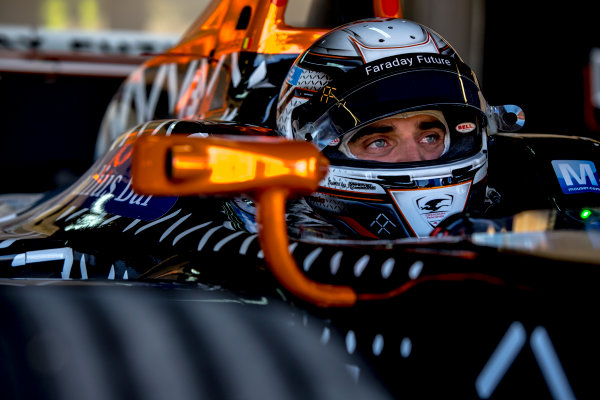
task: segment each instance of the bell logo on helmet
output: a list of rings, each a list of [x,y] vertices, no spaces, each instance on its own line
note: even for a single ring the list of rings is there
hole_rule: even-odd
[[[470,122],[465,122],[458,124],[455,128],[457,132],[462,133],[468,133],[473,131],[476,127],[476,126],[474,123]]]

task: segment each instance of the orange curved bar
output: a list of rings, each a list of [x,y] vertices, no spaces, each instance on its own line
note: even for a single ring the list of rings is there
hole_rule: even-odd
[[[285,218],[285,204],[288,197],[289,191],[285,189],[275,187],[261,191],[258,195],[258,207],[259,239],[265,258],[269,263],[271,271],[282,284],[297,297],[321,307],[347,307],[356,304],[357,296],[353,289],[347,286],[338,286],[319,283],[308,279],[299,269],[294,259],[289,252],[289,245],[287,229]]]
[[[285,205],[288,197],[312,193],[327,173],[328,161],[312,143],[291,141],[281,138],[256,138],[252,140],[234,139],[226,137],[191,138],[177,135],[173,136],[141,136],[134,142],[132,152],[132,188],[137,193],[149,195],[181,195],[251,193],[257,200],[257,218],[259,225],[259,240],[267,263],[273,274],[285,288],[298,297],[319,306],[351,306],[356,303],[357,295],[350,287],[322,284],[311,280],[302,273],[290,253],[285,216]]]
[[[312,193],[327,172],[328,161],[310,142],[290,141],[284,138],[266,137],[256,140],[243,140],[238,137],[232,138],[224,137],[191,138],[180,135],[172,136],[141,136],[135,140],[132,150],[132,161],[133,189],[141,193],[159,195],[195,195],[200,194],[213,195],[249,192],[255,193],[262,189],[277,186],[286,188],[296,195]]]

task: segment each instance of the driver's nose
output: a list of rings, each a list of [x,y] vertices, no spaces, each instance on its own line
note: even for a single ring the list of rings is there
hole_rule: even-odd
[[[424,161],[425,159],[422,153],[421,153],[419,145],[411,137],[401,140],[400,146],[398,146],[398,150],[396,162],[411,162]]]

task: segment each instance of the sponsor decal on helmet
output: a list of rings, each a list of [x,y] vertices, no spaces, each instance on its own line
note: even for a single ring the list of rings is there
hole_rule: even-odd
[[[367,181],[354,180],[340,177],[329,174],[320,184],[322,186],[328,188],[349,191],[363,192],[376,193],[384,193],[383,189],[380,186]]]
[[[286,79],[289,84],[295,86],[297,85],[303,71],[303,69],[297,66],[293,66],[290,70]]]
[[[322,94],[320,98],[320,102],[323,102],[328,103],[328,102],[331,97],[334,101],[338,101],[335,95],[336,88],[329,86],[325,86],[322,91]]]
[[[340,143],[340,139],[338,138],[336,138],[332,140],[328,145],[329,146],[335,146],[339,144]]]
[[[432,227],[436,227],[439,223],[439,222],[445,218],[448,211],[452,209],[454,198],[453,194],[445,194],[424,196],[416,199],[415,204],[421,215]]]
[[[442,55],[424,54],[417,55],[405,55],[396,57],[392,60],[377,63],[373,62],[365,65],[364,70],[367,76],[379,73],[384,72],[390,69],[405,67],[429,67],[433,64],[440,65],[447,67],[451,67],[452,63],[449,58]]]
[[[443,220],[450,215],[464,210],[470,187],[472,182],[468,181],[460,184],[431,188],[390,190],[390,193],[400,212],[416,235],[420,237],[428,236],[433,229]]]
[[[370,225],[370,227],[377,230],[378,235],[384,233],[389,235],[396,228],[396,224],[395,224],[383,213],[379,213],[377,217],[373,221]]]
[[[309,196],[307,198],[308,203],[319,210],[323,210],[337,214],[342,213],[346,210],[347,204],[335,197],[320,192],[316,192]]]
[[[455,128],[457,132],[462,133],[468,133],[473,131],[474,129],[475,131],[476,126],[474,123],[470,122],[465,122],[458,124]]]

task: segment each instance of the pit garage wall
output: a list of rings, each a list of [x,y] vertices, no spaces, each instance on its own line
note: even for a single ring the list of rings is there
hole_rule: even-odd
[[[599,111],[591,109],[590,94],[591,85],[585,72],[589,63],[591,50],[600,47],[600,32],[598,28],[600,6],[599,2],[573,1],[554,4],[540,1],[525,2],[516,0],[494,1],[486,1],[486,32],[484,50],[483,86],[489,101],[496,104],[511,103],[521,105],[526,114],[525,131],[530,132],[546,132],[589,136],[599,139],[600,131],[597,117],[586,118],[585,113]]]
[[[173,46],[179,38],[171,35],[152,35],[141,32],[119,31],[102,32],[70,31],[59,31],[31,28],[24,26],[0,25],[0,169],[0,193],[32,193],[43,192],[63,187],[71,183],[90,167],[93,161],[96,138],[103,115],[109,102],[125,78],[151,54],[159,53]]]
[[[0,116],[2,128],[0,132],[0,193],[33,193],[51,190],[71,183],[91,165],[96,134],[102,117],[102,111],[107,105],[112,95],[117,89],[124,77],[86,77],[70,75],[6,72],[0,72]]]
[[[600,46],[600,36],[597,31],[598,7],[595,2],[573,1],[562,8],[550,7],[547,2],[510,0],[404,0],[405,17],[424,23],[440,33],[453,44],[462,56],[476,71],[487,99],[492,104],[517,104],[526,111],[525,131],[559,133],[600,137],[600,110],[591,104],[590,83],[584,72],[589,63],[590,50]],[[0,193],[35,192],[49,190],[70,182],[91,164],[97,131],[106,106],[126,74],[62,74],[49,72],[25,73],[0,68],[0,119],[2,123],[0,134]],[[125,56],[117,64],[128,64]]]

